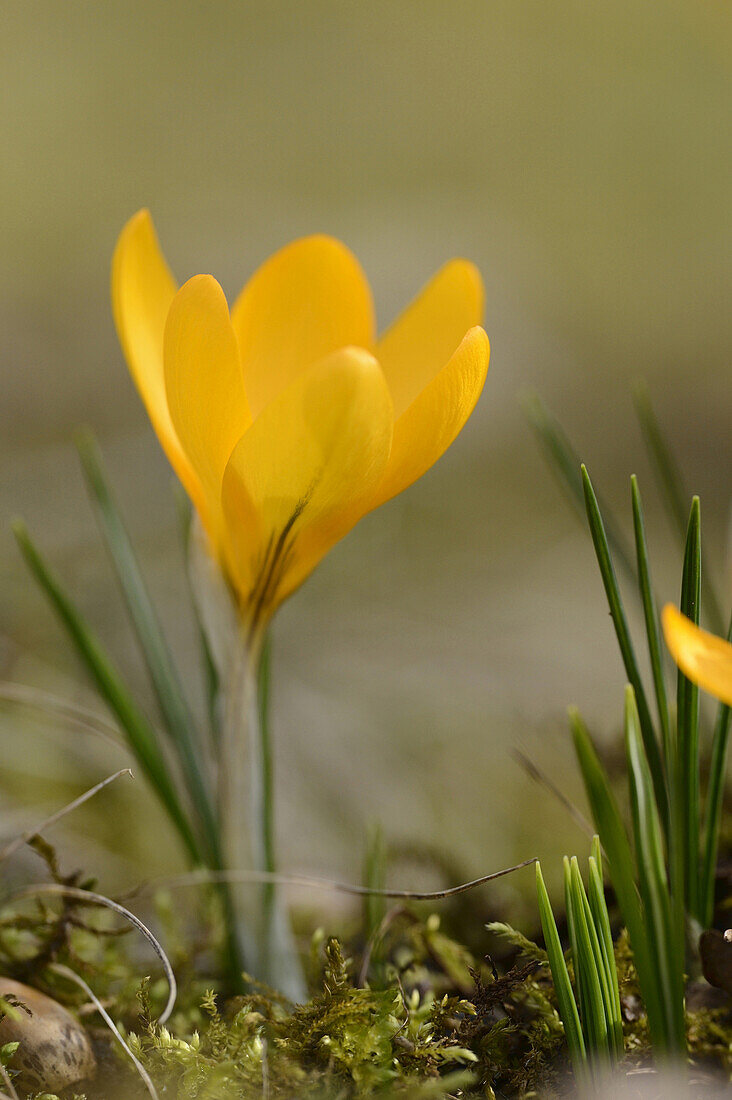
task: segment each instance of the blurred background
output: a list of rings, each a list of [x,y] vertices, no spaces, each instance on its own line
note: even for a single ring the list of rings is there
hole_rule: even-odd
[[[455,877],[484,873],[518,859],[584,850],[586,844],[563,810],[535,788],[510,755],[517,745],[550,771],[572,798],[580,795],[565,722],[566,704],[578,703],[596,734],[611,739],[620,722],[623,676],[589,540],[549,476],[516,397],[535,387],[559,416],[605,495],[630,525],[628,476],[641,476],[659,592],[665,600],[677,597],[681,557],[653,488],[629,393],[632,380],[644,375],[692,490],[701,492],[706,542],[725,598],[732,398],[729,382],[732,13],[726,0],[607,3],[494,0],[273,0],[202,3],[5,0],[1,12],[2,176],[0,295],[0,676],[101,709],[50,611],[21,564],[7,524],[19,513],[153,714],[151,694],[89,505],[70,437],[84,423],[96,431],[171,645],[194,692],[198,673],[169,471],[116,344],[109,302],[109,263],[117,234],[133,211],[148,205],[176,276],[214,272],[232,300],[258,263],[292,237],[317,231],[339,236],[357,253],[372,283],[382,328],[447,258],[462,254],[477,262],[485,278],[492,361],[484,396],[463,435],[438,465],[409,491],[361,523],[282,610],[275,625],[274,720],[277,748],[278,842],[282,867],[358,878],[366,825],[379,820],[394,844],[435,846],[450,856]],[[126,760],[126,755],[50,718],[5,705],[0,710],[2,833],[29,825]],[[166,823],[140,780],[113,787],[54,833],[68,864],[83,863],[111,891],[181,864]],[[404,867],[401,886],[419,877]]]

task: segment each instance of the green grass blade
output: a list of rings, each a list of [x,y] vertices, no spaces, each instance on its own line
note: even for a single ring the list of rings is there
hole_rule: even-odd
[[[363,898],[363,915],[364,937],[369,943],[379,928],[386,912],[386,899],[375,893],[386,888],[387,851],[382,827],[377,824],[370,827],[367,832],[363,871],[363,884],[368,890],[376,892],[368,894]]]
[[[537,393],[531,392],[523,396],[522,404],[525,413],[542,447],[549,466],[580,518],[585,518],[585,507],[579,456],[572,446],[560,424]],[[636,576],[632,553],[618,523],[614,519],[609,508],[602,502],[602,511],[606,518],[607,537],[616,559],[631,580],[636,581]]]
[[[588,1010],[591,1020],[590,1032],[594,1035],[593,1048],[599,1058],[606,1063],[611,1053],[611,1034],[608,1010],[610,995],[607,986],[605,969],[600,946],[576,857],[571,858],[569,870],[569,888],[574,918],[577,928],[576,938],[579,954],[576,959],[575,968],[579,967],[583,977]]]
[[[592,1018],[590,1000],[590,992],[587,986],[587,974],[580,964],[580,951],[578,939],[579,931],[577,917],[572,892],[570,860],[565,855],[563,864],[564,899],[570,950],[574,972],[576,1001],[584,1038],[588,1052],[596,1049],[596,1035],[592,1025]]]
[[[643,739],[651,769],[657,799],[665,826],[668,821],[668,799],[662,758],[643,686],[615,573],[603,521],[589,475],[584,464],[581,469],[588,521],[598,563],[627,677],[634,689],[637,702]]]
[[[220,741],[221,731],[220,698],[221,683],[219,675],[206,631],[201,617],[199,605],[193,590],[190,565],[191,528],[193,516],[193,509],[190,499],[177,481],[174,486],[174,495],[181,533],[185,563],[185,576],[196,626],[203,672],[208,717],[214,755]]]
[[[642,504],[636,476],[632,474],[631,483],[632,507],[640,594],[643,606],[648,647],[662,737],[664,761],[667,768],[671,752],[671,738],[669,713],[663,665],[658,613],[651,582],[649,561]]]
[[[606,986],[608,993],[606,1008],[609,1024],[611,1048],[617,1059],[622,1058],[624,1050],[621,1007],[617,971],[609,916],[605,900],[602,873],[602,864],[599,837],[594,837],[589,865],[588,899],[593,921],[598,937],[606,979]]]
[[[665,1018],[662,1008],[656,970],[651,956],[644,916],[636,884],[636,865],[622,820],[605,771],[599,759],[589,734],[577,711],[571,710],[570,719],[575,749],[595,824],[610,866],[610,875],[624,922],[628,931],[653,1039],[665,1047]]]
[[[553,912],[541,871],[540,862],[536,863],[536,881],[539,913],[548,957],[561,1017],[569,1049],[571,1060],[578,1080],[584,1082],[587,1078],[587,1054],[578,1012]]]
[[[700,911],[703,927],[711,927],[714,910],[716,866],[726,772],[728,746],[732,709],[724,704],[719,704],[712,740],[709,781],[703,835],[703,853],[700,886]],[[728,641],[732,642],[732,619],[727,634]]]
[[[664,1019],[663,1038],[654,1035],[654,1043],[667,1052],[682,1052],[685,1046],[683,969],[684,959],[683,925],[680,930],[676,927],[668,882],[660,821],[650,771],[644,749],[633,690],[629,685],[626,689],[625,714],[625,733],[631,805],[640,891],[642,896],[650,949],[658,982]]]
[[[593,975],[583,951],[582,936],[582,928],[579,909],[572,880],[571,864],[569,858],[565,856],[563,860],[563,868],[565,907],[571,955],[574,973],[576,997],[588,1058],[598,1053],[602,1043],[602,1029],[598,1025],[596,1007],[593,1003],[593,992],[592,985]]]
[[[94,505],[102,534],[109,552],[158,702],[165,727],[180,762],[187,789],[201,826],[209,859],[213,866],[220,866],[218,835],[211,794],[205,779],[205,758],[196,727],[123,522],[105,475],[98,446],[90,432],[79,434],[76,442],[88,488]]]
[[[664,502],[671,521],[677,532],[683,546],[687,536],[687,507],[688,495],[685,490],[682,476],[673,454],[664,437],[654,411],[647,385],[642,380],[635,384],[633,395],[636,411],[652,465],[661,489]],[[706,580],[710,575],[708,569],[703,564],[705,606],[708,610],[713,630],[718,634],[723,634],[725,621],[720,602],[712,585]]]
[[[688,911],[700,920],[704,919],[699,904],[699,844],[701,829],[699,755],[699,688],[679,670],[677,681],[677,762],[675,792],[678,804],[675,808],[679,816],[684,864],[685,896]],[[683,568],[680,610],[694,623],[699,624],[701,585],[701,550],[699,497],[694,497],[690,511]]]
[[[31,572],[52,605],[91,676],[100,695],[104,699],[125,733],[134,755],[151,784],[157,792],[193,861],[197,863],[202,862],[199,844],[181,805],[166,762],[159,745],[157,733],[138,708],[125,684],[98,640],[45,563],[22,521],[14,521],[13,530],[21,552]]]
[[[684,540],[686,532],[687,518],[686,496],[680,471],[674,457],[663,436],[651,400],[647,384],[642,380],[638,380],[633,387],[633,400],[643,436],[656,475],[663,491],[664,501],[672,521]]]

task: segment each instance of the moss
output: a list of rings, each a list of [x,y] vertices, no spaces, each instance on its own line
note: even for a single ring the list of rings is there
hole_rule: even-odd
[[[386,914],[367,945],[359,928],[348,938],[328,937],[319,929],[313,937],[307,966],[311,996],[305,1004],[293,1005],[274,991],[251,982],[248,995],[223,1001],[215,976],[208,972],[217,930],[207,915],[200,934],[189,940],[175,922],[175,909],[164,896],[158,899],[158,917],[164,922],[180,984],[176,1011],[164,1028],[156,1023],[168,990],[160,974],[139,980],[139,962],[127,937],[117,935],[109,914],[72,902],[29,902],[5,912],[0,920],[0,968],[38,986],[74,1008],[85,998],[53,973],[49,964],[58,961],[79,970],[98,992],[161,1094],[180,1100],[291,1100],[364,1100],[375,1096],[401,1099],[558,1096],[569,1075],[563,1031],[544,950],[506,923],[487,928],[510,952],[500,975],[489,960],[481,962],[445,929],[435,914],[400,906]],[[688,1011],[689,1054],[701,1071],[730,1077],[732,1029],[729,1008],[705,1003]],[[131,1100],[148,1095],[128,1058],[94,1016],[92,1032],[100,1064],[99,1078],[78,1100]],[[636,1067],[650,1061],[649,1037],[627,936],[621,932],[615,946],[622,1001],[627,1065]],[[65,880],[50,851],[46,861],[57,882]]]
[[[265,1086],[269,1097],[365,1097],[380,1095],[440,1097],[459,1084],[467,1084],[473,1076],[464,1072],[443,1077],[445,1070],[474,1065],[477,1055],[457,1042],[460,1021],[474,1014],[473,1006],[457,997],[436,999],[432,990],[406,989],[399,978],[378,989],[354,985],[352,964],[338,940],[331,938],[323,945],[320,988],[305,1005],[292,1006],[263,989],[220,1006],[213,991],[208,992],[199,1006],[206,1020],[203,1028],[184,1038],[149,1023],[128,1037],[132,1048],[155,1080],[165,1081],[168,1090],[181,1099],[261,1097]]]

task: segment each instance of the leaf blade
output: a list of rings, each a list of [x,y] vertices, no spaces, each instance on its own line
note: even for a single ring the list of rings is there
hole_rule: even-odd
[[[194,862],[198,863],[201,859],[199,846],[172,782],[154,730],[137,706],[117,670],[88,625],[74,606],[49,568],[32,540],[24,523],[18,520],[11,526],[24,560],[61,621],[92,678],[99,693],[116,717],[127,738],[131,748],[142,769],[157,792]]]
[[[685,1050],[685,1035],[683,997],[683,962],[684,956],[683,925],[679,930],[670,894],[663,845],[662,831],[649,767],[645,754],[632,687],[626,687],[625,715],[625,732],[633,828],[638,868],[638,877],[646,924],[650,933],[648,942],[659,986],[660,1000],[664,1021],[664,1039],[659,1048],[673,1053]]]
[[[684,894],[688,911],[700,920],[702,916],[699,910],[699,841],[701,829],[700,800],[699,728],[699,688],[679,668],[677,679],[677,728],[674,795],[678,803],[674,808],[679,817],[678,826],[684,865]],[[689,516],[683,570],[680,609],[696,626],[699,622],[701,587],[701,546],[699,498],[694,496]]]
[[[602,878],[602,863],[599,840],[597,836],[593,840],[593,852],[589,860],[589,874],[588,899],[602,954],[608,992],[608,1002],[607,1006],[612,1045],[616,1058],[622,1058],[624,1050],[622,1026],[622,1016],[617,971],[609,916],[605,899]]]
[[[593,1043],[595,1054],[600,1062],[606,1062],[610,1051],[610,1029],[607,1007],[609,992],[605,987],[606,979],[599,943],[586,896],[576,856],[569,863],[569,891],[576,927],[576,940],[579,954],[574,967],[582,972],[586,996],[587,1010],[591,1020],[591,1031],[594,1037]]]
[[[660,993],[650,951],[642,907],[636,884],[637,876],[636,865],[622,820],[605,771],[601,764],[589,734],[577,711],[573,709],[569,714],[575,749],[595,824],[610,865],[610,874],[624,922],[628,930],[653,1038],[663,1047],[665,1040],[665,1020],[660,999]]]
[[[165,726],[180,763],[188,792],[199,820],[209,859],[214,866],[221,865],[218,835],[210,790],[204,778],[202,747],[198,742],[195,724],[138,564],[136,557],[104,471],[100,452],[92,433],[86,432],[78,434],[76,442],[85,478],[96,514],[151,681]]]
[[[717,713],[712,740],[709,779],[703,833],[700,891],[700,909],[703,927],[707,928],[712,925],[714,909],[716,867],[725,783],[728,746],[732,713],[732,708],[720,702]],[[732,620],[731,618],[727,636],[728,641],[732,642]]]
[[[631,476],[632,508],[640,593],[643,607],[648,647],[664,750],[664,761],[667,767],[671,752],[671,742],[670,721],[663,665],[658,612],[651,581],[649,560],[642,503],[636,475]]]
[[[539,861],[536,865],[536,881],[538,904],[545,944],[562,1020],[573,1066],[578,1079],[585,1080],[587,1075],[586,1068],[587,1057],[585,1044],[576,1003],[572,989],[554,915],[544,881]]]
[[[687,529],[687,495],[681,473],[672,451],[663,434],[651,400],[647,385],[640,379],[633,388],[634,404],[643,436],[670,520],[676,529],[682,545],[685,541]],[[721,635],[724,631],[725,620],[716,591],[707,579],[711,575],[703,562],[702,569],[705,599],[713,624],[714,632]]]
[[[538,394],[531,391],[523,396],[522,404],[528,420],[542,446],[548,464],[560,486],[565,492],[580,518],[585,516],[585,508],[581,472],[581,460],[558,421]],[[635,582],[636,576],[632,554],[618,524],[607,507],[601,502],[602,511],[606,518],[606,528],[609,542],[618,561],[629,579]]]
[[[601,513],[588,471],[583,464],[582,475],[588,521],[598,564],[626,674],[635,692],[644,744],[653,776],[654,788],[665,826],[668,826],[668,796],[662,758],[641,678],[615,573]]]

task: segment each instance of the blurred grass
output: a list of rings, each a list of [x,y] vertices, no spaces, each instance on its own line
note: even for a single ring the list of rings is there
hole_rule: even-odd
[[[280,848],[286,865],[359,873],[363,822],[381,817],[388,835],[438,839],[477,871],[532,854],[547,858],[580,842],[571,825],[532,788],[507,755],[516,740],[545,759],[576,793],[562,709],[572,700],[606,733],[620,725],[622,678],[589,544],[545,472],[514,399],[521,386],[536,386],[560,416],[611,502],[624,502],[628,473],[646,471],[627,384],[644,373],[691,487],[702,495],[706,545],[720,545],[726,532],[730,459],[728,361],[730,343],[730,8],[721,1],[605,5],[472,0],[197,3],[11,1],[3,6],[0,42],[4,203],[0,211],[2,371],[0,517],[22,512],[85,610],[149,701],[69,442],[72,429],[87,421],[97,431],[164,622],[189,681],[196,641],[188,621],[168,473],[126,372],[112,329],[107,271],[116,233],[135,208],[150,205],[172,265],[181,278],[205,269],[217,274],[231,298],[263,257],[293,236],[320,229],[341,236],[359,255],[373,284],[382,327],[448,256],[466,254],[484,271],[493,362],[482,404],[457,446],[423,482],[359,527],[283,611],[276,630],[274,715],[280,794]],[[3,530],[0,543],[0,663],[3,675],[76,691],[76,668]],[[674,599],[678,568],[665,522],[648,499],[649,536],[663,596]],[[37,769],[81,786],[85,754],[70,754],[68,733],[48,738]],[[21,767],[41,734],[2,711],[4,752]],[[171,847],[139,840],[139,861],[160,868]],[[142,791],[129,803],[142,814]]]

